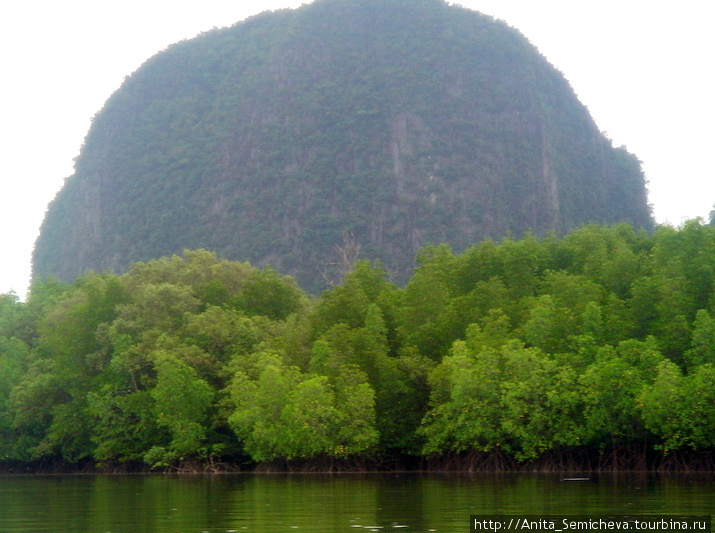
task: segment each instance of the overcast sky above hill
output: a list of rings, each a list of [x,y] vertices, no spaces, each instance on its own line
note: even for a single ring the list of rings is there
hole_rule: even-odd
[[[127,76],[151,56],[175,42],[215,27],[227,26],[265,10],[297,7],[306,2],[291,0],[202,0],[198,1],[166,0],[42,0],[12,3],[4,7],[0,28],[0,58],[4,80],[0,87],[0,138],[2,173],[0,180],[0,293],[13,290],[23,298],[29,282],[31,253],[46,207],[69,175],[92,118]],[[676,4],[643,0],[601,0],[597,1],[549,0],[464,0],[459,4],[504,20],[521,31],[563,73],[598,124],[617,145],[624,145],[643,161],[656,221],[676,225],[689,218],[706,217],[715,202],[715,175],[711,154],[715,138],[715,77],[712,73],[715,34],[711,27],[715,12],[714,1],[682,0]]]

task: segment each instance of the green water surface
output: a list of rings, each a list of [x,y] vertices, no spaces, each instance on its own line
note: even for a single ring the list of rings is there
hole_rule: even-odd
[[[591,516],[603,515],[674,514],[700,515],[713,513],[715,506],[715,476],[659,476],[643,474],[581,476],[589,479],[568,479],[562,475],[511,474],[507,475],[424,474],[251,475],[250,474],[205,476],[129,475],[56,476],[0,476],[0,532],[96,532],[100,533],[161,532],[329,532],[390,531],[419,532],[469,532],[469,515],[488,514],[563,514]]]

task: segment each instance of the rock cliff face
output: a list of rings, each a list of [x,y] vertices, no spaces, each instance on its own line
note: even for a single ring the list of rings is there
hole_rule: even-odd
[[[640,227],[652,227],[643,177],[638,159],[606,140],[564,79],[517,31],[488,17],[438,0],[318,0],[299,9],[266,13],[177,44],[147,61],[109,100],[93,122],[72,175],[49,208],[34,253],[34,274],[69,280],[87,270],[124,270],[131,263],[191,248],[208,248],[227,258],[266,264],[293,276],[308,290],[319,291],[346,241],[365,258],[381,260],[399,282],[411,271],[416,251],[425,244],[447,242],[458,251],[485,237],[566,231],[583,223],[625,221]]]

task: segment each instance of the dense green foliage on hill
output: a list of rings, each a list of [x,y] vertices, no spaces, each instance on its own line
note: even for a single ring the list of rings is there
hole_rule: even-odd
[[[653,228],[639,160],[603,136],[566,81],[519,32],[491,18],[439,0],[317,0],[299,9],[266,13],[167,48],[130,76],[96,116],[72,174],[49,208],[34,253],[34,274],[70,281],[87,270],[123,272],[132,264],[191,249],[211,249],[226,258],[267,265],[292,276],[308,291],[317,295],[328,280],[340,279],[338,247],[345,248],[344,238],[368,260],[380,260],[399,283],[410,277],[416,252],[426,244],[448,243],[457,252],[482,239],[566,231],[583,224],[628,222],[636,227]]]
[[[381,267],[359,261],[342,283],[311,299],[290,278],[200,250],[133,265],[126,274],[87,274],[69,285],[51,280],[36,282],[24,304],[10,294],[0,297],[0,457],[5,463],[38,461],[162,468],[190,464],[319,464],[370,459],[378,464],[399,457],[446,458],[493,457],[516,462],[577,457],[593,468],[634,466],[634,457],[654,468],[690,453],[712,452],[715,447],[715,227],[692,220],[679,229],[660,227],[651,235],[625,225],[584,227],[565,236],[482,242],[457,255],[444,245],[422,249],[417,270],[403,289],[390,283]]]

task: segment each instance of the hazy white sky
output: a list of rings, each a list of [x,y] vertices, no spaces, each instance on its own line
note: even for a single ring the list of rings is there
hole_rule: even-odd
[[[47,205],[73,170],[73,164],[93,116],[127,76],[151,56],[175,42],[215,27],[228,26],[258,12],[307,4],[301,0],[63,0],[13,0],[4,5],[0,22],[0,173],[0,294],[13,290],[23,298],[29,284],[31,252]],[[567,78],[600,127],[618,145],[624,145],[643,161],[656,221],[676,225],[689,218],[706,217],[715,201],[715,175],[711,155],[715,141],[715,78],[713,71],[715,3],[711,0],[681,0],[677,3],[646,0],[461,0],[460,5],[500,18],[521,31]]]

